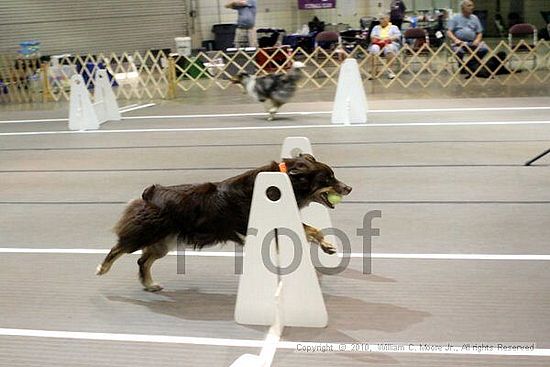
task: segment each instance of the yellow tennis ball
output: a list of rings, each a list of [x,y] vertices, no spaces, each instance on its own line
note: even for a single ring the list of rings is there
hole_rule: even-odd
[[[327,196],[328,201],[333,205],[336,205],[340,203],[342,199],[342,196],[338,194],[333,193],[329,193]]]

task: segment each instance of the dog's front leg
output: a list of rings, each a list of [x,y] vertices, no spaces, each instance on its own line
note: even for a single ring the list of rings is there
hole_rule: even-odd
[[[264,105],[265,108],[268,113],[269,114],[267,119],[268,121],[272,121],[274,118],[274,114],[275,116],[276,109],[272,100],[268,98],[265,102]]]
[[[324,236],[321,231],[316,228],[303,223],[304,230],[308,241],[311,242],[317,243],[326,254],[332,254],[336,253],[336,247],[331,243],[325,240]]]

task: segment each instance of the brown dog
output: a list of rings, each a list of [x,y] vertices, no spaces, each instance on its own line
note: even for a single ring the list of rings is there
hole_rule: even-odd
[[[328,194],[348,195],[352,188],[336,179],[330,166],[317,161],[312,155],[303,154],[296,158],[286,159],[280,164],[274,162],[220,182],[171,186],[152,185],[144,190],[141,199],[136,199],[129,204],[115,228],[119,240],[97,269],[97,275],[102,275],[109,271],[114,261],[124,254],[142,250],[143,254],[138,261],[140,280],[146,291],[159,291],[163,287],[154,283],[151,274],[151,267],[154,261],[163,257],[174,247],[175,239],[197,249],[229,241],[235,242],[242,245],[246,235],[255,179],[260,172],[277,172],[284,166],[289,176],[299,209],[314,201],[331,208],[335,208],[328,199]],[[319,230],[304,224],[308,241],[316,243],[327,253],[335,253],[335,247],[326,241]]]

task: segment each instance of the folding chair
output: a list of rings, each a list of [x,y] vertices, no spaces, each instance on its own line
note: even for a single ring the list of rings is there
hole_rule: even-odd
[[[508,35],[508,44],[512,51],[512,54],[526,53],[530,54],[531,52],[533,55],[533,68],[536,68],[537,62],[537,57],[536,52],[533,52],[537,42],[537,29],[533,25],[526,23],[514,24],[509,30]]]
[[[315,38],[315,40],[317,47],[322,49],[327,52],[327,53],[337,57],[338,60],[341,61],[346,57],[346,52],[341,48],[341,44],[340,37],[339,33],[331,31],[324,31],[318,33]],[[324,53],[316,51],[317,60]]]
[[[403,48],[401,54],[404,58],[403,63],[406,64],[406,57],[417,57],[424,56],[428,61],[430,57],[431,53],[429,48],[430,44],[429,34],[426,29],[420,28],[408,28],[403,34],[402,38]]]

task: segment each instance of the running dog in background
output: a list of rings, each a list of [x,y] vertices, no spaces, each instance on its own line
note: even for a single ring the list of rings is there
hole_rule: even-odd
[[[287,172],[291,182],[299,209],[313,202],[318,202],[330,208],[334,208],[330,195],[342,196],[349,194],[352,188],[336,179],[332,169],[326,164],[316,161],[312,155],[303,154],[296,158],[285,159],[279,164],[274,162],[220,182],[209,182],[201,184],[189,184],[173,186],[152,185],[145,189],[141,198],[130,202],[114,229],[119,240],[97,269],[97,275],[102,275],[108,272],[114,261],[124,254],[142,250],[142,255],[138,260],[140,280],[146,291],[158,291],[163,288],[154,282],[151,275],[151,267],[156,260],[165,256],[176,244],[175,240],[198,249],[229,241],[243,245],[247,230],[255,179],[260,172]],[[325,253],[333,254],[336,250],[334,245],[324,239],[323,234],[316,228],[303,224],[308,241],[319,245]]]
[[[300,62],[294,62],[290,70],[286,73],[269,74],[264,76],[251,75],[245,72],[241,72],[230,79],[234,84],[241,84],[245,89],[247,93],[257,101],[265,103],[266,110],[269,114],[268,121],[272,121],[275,115],[281,106],[289,101],[294,94],[297,88],[297,84],[301,77],[301,73],[300,69],[304,67],[304,64]]]

